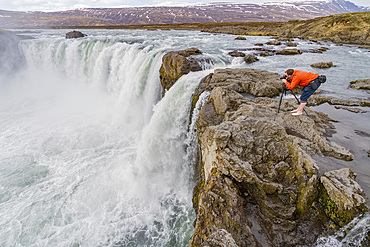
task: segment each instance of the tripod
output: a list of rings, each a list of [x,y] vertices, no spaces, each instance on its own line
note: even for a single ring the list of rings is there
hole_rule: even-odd
[[[297,101],[299,105],[300,103],[300,102],[296,95],[294,93],[291,89],[287,89],[287,88],[283,86],[285,86],[284,82],[282,86],[282,91],[280,97],[278,109],[274,119],[275,120],[278,114],[280,109],[283,96],[284,93],[286,96],[286,91],[290,91],[293,95]],[[302,110],[307,114],[308,117],[310,115],[307,113],[305,109]]]

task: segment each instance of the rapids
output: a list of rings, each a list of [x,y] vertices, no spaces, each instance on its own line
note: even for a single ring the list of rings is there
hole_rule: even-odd
[[[64,37],[66,30],[30,30],[22,33],[35,37],[31,39],[19,40],[11,35],[0,34],[0,180],[0,246],[186,246],[193,231],[194,212],[191,201],[194,184],[193,169],[197,147],[194,126],[198,110],[208,95],[203,95],[190,120],[191,96],[201,79],[215,69],[228,67],[237,68],[250,67],[281,73],[290,67],[326,74],[329,80],[322,88],[326,94],[342,98],[368,98],[368,92],[347,89],[349,81],[370,77],[370,53],[354,46],[337,46],[331,43],[325,43],[330,49],[324,54],[307,53],[297,56],[282,56],[260,57],[260,61],[250,65],[245,64],[241,58],[230,57],[227,53],[235,49],[249,53],[254,44],[267,42],[271,37],[247,37],[246,41],[235,40],[235,36],[186,31],[108,30],[84,30],[88,37],[68,41]],[[205,57],[212,59],[213,64],[204,64],[204,71],[190,73],[184,76],[161,98],[159,71],[162,56],[168,51],[186,49],[191,47],[199,48]],[[358,167],[351,167],[358,175],[358,181],[369,195],[369,166],[360,162]],[[331,60],[337,66],[324,71],[310,68],[311,63]],[[306,50],[323,46],[309,41],[296,40],[299,49]],[[341,240],[333,235],[329,240],[321,239],[317,246],[329,246],[333,237],[335,245]],[[369,221],[368,215],[352,224],[358,226]],[[365,132],[370,133],[369,126],[362,124]],[[366,121],[370,118],[367,112],[363,117]],[[368,138],[362,142],[369,144]]]

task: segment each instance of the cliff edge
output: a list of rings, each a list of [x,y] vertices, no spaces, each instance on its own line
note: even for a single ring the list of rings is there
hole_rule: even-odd
[[[199,147],[199,161],[196,168],[198,183],[194,191],[193,204],[197,214],[194,232],[188,246],[311,246],[321,234],[334,232],[351,221],[355,217],[368,210],[364,192],[355,180],[356,174],[348,168],[331,171],[320,175],[319,166],[313,158],[313,154],[351,161],[354,157],[349,151],[326,138],[334,127],[335,120],[323,113],[307,109],[310,117],[303,115],[299,117],[293,116],[289,111],[295,109],[296,104],[295,99],[283,100],[280,113],[277,115],[278,99],[271,98],[280,94],[281,82],[278,74],[262,70],[246,68],[244,69],[217,69],[202,79],[192,99],[193,106],[203,92],[208,91],[210,95],[200,110],[196,125]],[[370,102],[365,100],[357,101],[343,100],[315,94],[309,103],[316,105],[327,103],[335,105],[354,105],[369,106]],[[175,82],[171,76],[171,83],[163,85],[165,90]],[[166,81],[166,74],[161,74],[161,80]],[[179,51],[176,56],[185,52]],[[171,60],[163,59],[164,63]]]

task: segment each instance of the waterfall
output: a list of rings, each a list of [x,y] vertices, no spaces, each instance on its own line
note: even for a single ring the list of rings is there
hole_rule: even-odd
[[[1,116],[0,159],[0,223],[3,229],[0,233],[0,246],[186,246],[193,231],[192,225],[195,215],[191,203],[193,185],[192,170],[185,145],[189,120],[192,93],[202,77],[209,73],[204,71],[186,75],[160,100],[161,91],[158,74],[164,49],[111,39],[89,38],[74,40],[44,38],[24,41],[20,44],[27,66],[11,82],[11,86],[1,93],[0,112]]]
[[[6,82],[12,74],[16,73],[19,70],[25,65],[24,56],[19,46],[19,40],[16,35],[10,32],[7,32],[0,30],[0,85]]]
[[[333,235],[329,236],[323,236],[317,239],[316,243],[313,245],[316,247],[329,247],[334,246],[338,247],[357,246],[364,246],[369,243],[368,236],[370,229],[370,217],[369,212],[365,214],[360,216],[354,219],[348,224],[342,228],[337,232]]]

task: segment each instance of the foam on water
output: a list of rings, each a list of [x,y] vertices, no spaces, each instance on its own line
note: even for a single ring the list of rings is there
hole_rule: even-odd
[[[370,233],[370,216],[367,212],[367,214],[357,217],[354,220],[334,234],[335,235],[324,237],[320,237],[317,241],[314,246],[317,247],[330,247],[334,246],[339,247],[362,246],[369,244],[368,234]]]
[[[191,94],[204,72],[184,77],[157,106],[153,115],[153,105],[159,100],[160,92],[158,71],[161,64],[161,50],[118,42],[107,42],[93,39],[81,41],[53,40],[25,42],[23,47],[29,68],[13,81],[13,85],[2,98],[1,111],[2,121],[1,147],[4,151],[1,155],[0,223],[3,229],[0,233],[0,244],[7,246],[104,246],[164,246],[169,243],[184,245],[190,237],[194,215],[191,205],[192,184],[189,180],[192,169],[186,163],[183,142],[186,135],[190,105],[189,99]]]

